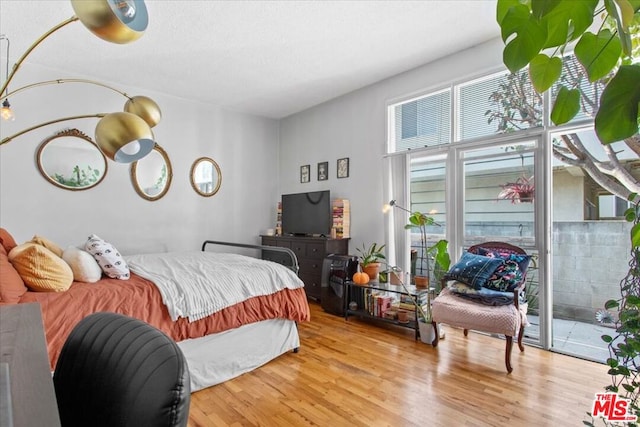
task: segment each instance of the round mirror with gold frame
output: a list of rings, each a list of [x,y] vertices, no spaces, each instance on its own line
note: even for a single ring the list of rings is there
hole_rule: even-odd
[[[68,129],[59,132],[44,140],[40,145],[36,154],[37,167],[44,178],[59,188],[73,191],[86,190],[96,186],[104,179],[108,168],[106,158],[92,139],[77,129]]]
[[[132,184],[137,194],[146,200],[153,201],[160,199],[168,192],[172,179],[172,168],[170,160],[165,150],[156,143],[152,151],[145,157],[131,164],[130,173]]]
[[[221,171],[219,165],[212,159],[208,157],[201,157],[196,160],[191,167],[190,178],[193,189],[200,195],[206,197],[210,197],[217,193],[221,185],[222,177]]]

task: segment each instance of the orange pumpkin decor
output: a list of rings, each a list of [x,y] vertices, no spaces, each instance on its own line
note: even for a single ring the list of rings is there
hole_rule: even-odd
[[[354,283],[360,285],[364,285],[368,283],[370,279],[368,275],[361,271],[355,272],[352,279]]]

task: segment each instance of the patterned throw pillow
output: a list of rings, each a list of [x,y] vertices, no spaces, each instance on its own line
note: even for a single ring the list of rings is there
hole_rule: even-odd
[[[495,271],[503,262],[502,258],[488,257],[465,252],[460,259],[449,271],[445,276],[446,280],[457,280],[473,287],[478,290],[486,284]]]
[[[479,255],[494,257],[498,257],[506,260],[509,259],[513,261],[517,262],[520,269],[523,274],[526,273],[528,267],[531,259],[531,255],[519,254],[515,254],[511,252],[496,250],[498,249],[490,249],[479,247],[477,253]]]
[[[484,286],[487,288],[498,291],[507,292],[511,292],[523,281],[524,277],[518,263],[514,260],[507,258],[502,265],[498,267],[492,276],[488,280]]]
[[[491,289],[499,291],[512,291],[521,284],[524,278],[531,259],[530,255],[512,253],[504,250],[484,248],[480,247],[477,252],[480,255],[491,257],[500,258],[504,260],[504,265],[496,270],[494,274],[484,286]]]
[[[127,263],[114,246],[92,233],[85,245],[85,250],[91,254],[95,258],[103,272],[109,277],[114,279],[127,280],[130,278],[130,272]]]

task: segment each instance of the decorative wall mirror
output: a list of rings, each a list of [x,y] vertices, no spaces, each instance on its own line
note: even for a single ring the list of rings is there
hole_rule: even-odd
[[[192,165],[190,174],[191,184],[194,190],[200,195],[206,197],[210,197],[217,193],[220,187],[222,179],[221,171],[219,166],[213,159],[206,157],[200,157]]]
[[[91,138],[77,129],[68,129],[59,132],[44,140],[40,145],[36,154],[37,165],[40,172],[45,179],[60,188],[75,191],[89,189],[99,184],[105,177],[107,170],[107,162],[106,158]]]
[[[142,159],[132,163],[130,169],[130,173],[132,184],[136,192],[143,198],[150,201],[154,201],[163,197],[169,189],[172,179],[172,168],[170,160],[165,150],[156,143],[152,151]]]

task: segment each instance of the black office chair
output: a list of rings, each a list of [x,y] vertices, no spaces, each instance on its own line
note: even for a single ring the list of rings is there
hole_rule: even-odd
[[[53,379],[62,426],[136,426],[164,427],[187,425],[190,402],[190,378],[186,360],[176,343],[162,332],[146,323],[120,314],[103,312],[87,316],[77,324],[65,342],[55,368]]]

